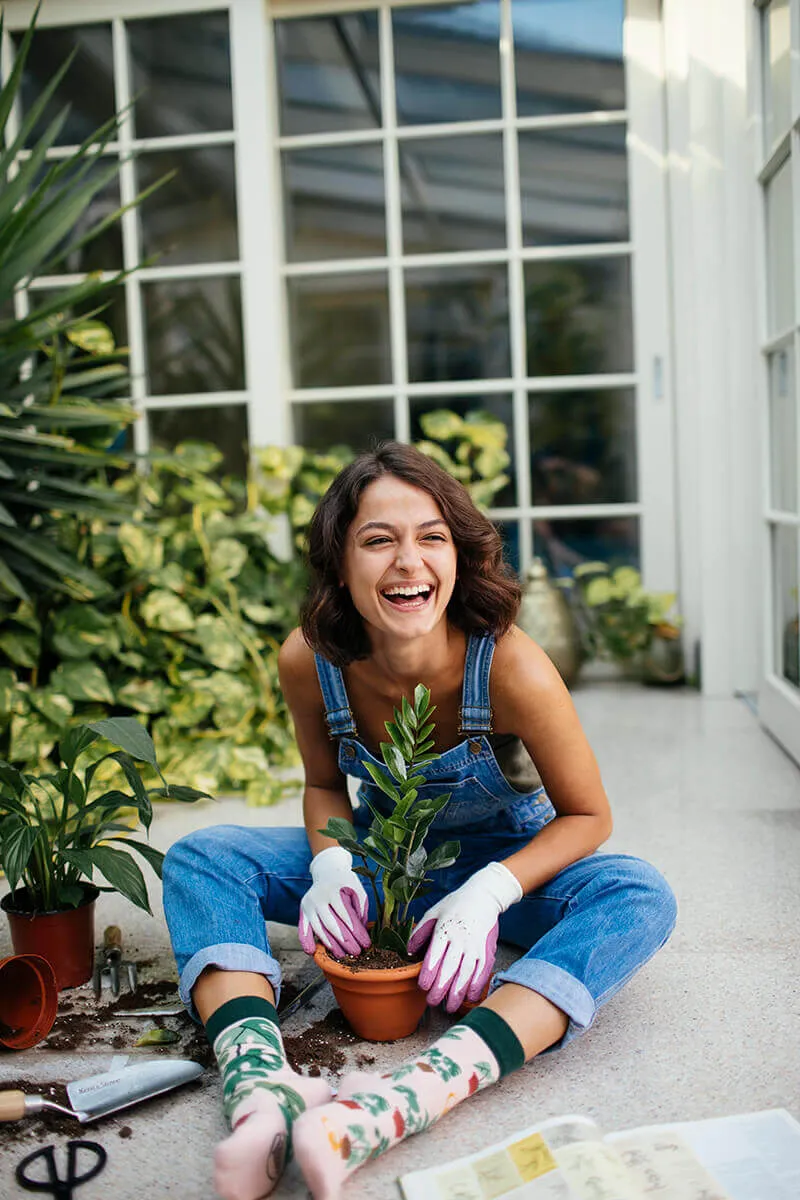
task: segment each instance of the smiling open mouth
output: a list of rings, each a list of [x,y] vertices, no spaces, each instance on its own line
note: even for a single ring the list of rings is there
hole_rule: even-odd
[[[381,594],[394,608],[409,610],[419,610],[425,606],[434,592],[432,585],[424,585],[414,585],[406,586],[400,585],[384,589]]]

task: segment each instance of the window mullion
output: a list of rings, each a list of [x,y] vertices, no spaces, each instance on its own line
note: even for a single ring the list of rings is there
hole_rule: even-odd
[[[141,261],[138,211],[134,208],[128,208],[121,218],[124,269],[133,272],[124,281],[126,301],[131,389],[131,396],[136,409],[142,413],[146,389],[146,353],[141,298],[141,283],[134,270]],[[126,28],[122,18],[114,18],[112,22],[112,37],[116,109],[119,114],[120,192],[122,206],[131,205],[137,195],[135,172],[132,154],[133,122]],[[145,420],[137,420],[133,427],[134,446],[137,454],[145,454],[149,449],[149,429]]]
[[[398,149],[392,18],[391,6],[384,4],[379,13],[379,42],[382,114],[384,131],[384,175],[386,206],[386,222],[392,379],[395,388],[394,401],[394,429],[396,439],[403,442],[410,441],[410,420],[408,398],[405,390],[407,383],[407,359],[404,275],[402,264],[402,229],[401,186]]]
[[[522,222],[516,118],[517,114],[513,27],[511,0],[500,0],[500,58],[503,125],[505,202],[508,252],[509,318],[511,355],[513,427],[516,476],[517,506],[524,510],[530,507],[531,501],[527,390],[524,383],[527,373],[524,274],[522,258]],[[530,563],[531,551],[530,520],[525,519],[520,524],[519,560],[521,573],[525,574]]]

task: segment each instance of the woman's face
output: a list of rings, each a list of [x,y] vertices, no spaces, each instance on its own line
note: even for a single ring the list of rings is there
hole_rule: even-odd
[[[355,517],[348,529],[341,576],[357,610],[367,624],[369,634],[408,639],[417,638],[431,632],[444,617],[456,581],[457,553],[450,531],[438,506],[429,493],[386,474],[365,488]]]

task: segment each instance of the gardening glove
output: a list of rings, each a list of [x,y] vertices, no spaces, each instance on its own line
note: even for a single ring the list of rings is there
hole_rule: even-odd
[[[368,900],[360,880],[353,870],[351,854],[342,847],[331,846],[318,853],[312,860],[310,870],[313,884],[301,899],[298,932],[302,948],[308,954],[314,954],[315,939],[337,958],[347,954],[357,955],[372,943],[366,927]]]
[[[428,1004],[434,1006],[446,999],[446,1011],[453,1014],[465,1000],[474,1002],[480,999],[492,971],[498,935],[499,916],[523,897],[523,889],[514,875],[502,863],[492,862],[474,874],[456,890],[446,896],[426,912],[408,942],[408,950],[411,955],[430,938],[419,979],[419,986],[428,993]]]

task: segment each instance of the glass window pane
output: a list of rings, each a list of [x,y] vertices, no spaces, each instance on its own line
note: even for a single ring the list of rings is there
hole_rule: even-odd
[[[528,376],[585,374],[632,371],[633,367],[633,349],[630,262],[627,256],[604,259],[529,262],[524,265],[528,366]]]
[[[797,407],[795,393],[794,353],[790,347],[770,356],[769,363],[770,453],[771,466],[770,475],[770,487],[771,507],[780,511],[796,512],[798,508],[798,472]]]
[[[516,573],[520,574],[520,521],[494,521],[495,526],[500,534],[503,545],[503,558],[513,569]]]
[[[369,449],[377,442],[394,439],[394,413],[392,399],[385,400],[346,401],[298,404],[293,406],[294,441],[308,449],[325,453],[338,446],[345,446],[357,451]]]
[[[238,277],[142,283],[142,300],[145,324],[148,370],[148,390],[150,395],[185,394],[244,389],[245,382],[240,283]]]
[[[628,170],[625,124],[594,128],[586,127],[537,132],[519,131],[519,158],[524,245],[551,245],[627,241],[629,237],[628,197]]]
[[[789,0],[773,0],[762,14],[764,79],[765,91],[764,99],[765,121],[765,153],[769,153],[771,148],[789,128],[791,121],[791,78],[790,7]]]
[[[768,318],[769,334],[776,334],[790,327],[794,320],[794,260],[791,170],[791,158],[787,158],[765,188],[766,212]]]
[[[545,506],[631,502],[637,500],[635,398],[634,389],[621,389],[529,395],[529,431],[531,458],[532,504]]]
[[[624,0],[572,0],[567,4],[552,0],[512,0],[517,88],[517,107],[519,116],[625,109],[625,87],[623,57]]]
[[[279,20],[275,22],[275,41],[278,73],[281,132],[284,136],[381,127],[381,111],[377,13],[364,12],[326,17]]]
[[[204,131],[229,130],[233,128],[228,13],[220,12],[127,21],[126,25],[131,66],[131,92],[135,96],[134,117],[136,136],[140,138],[186,134]]]
[[[415,397],[410,400],[410,429],[412,441],[422,440],[426,437],[420,420],[425,414],[442,410],[450,411],[467,420],[474,414],[488,415],[505,425],[507,432],[506,450],[512,460],[503,473],[509,476],[509,481],[492,499],[490,508],[510,507],[516,505],[516,477],[514,455],[512,396],[504,394],[488,394],[480,396],[458,397]],[[458,442],[454,441],[450,444],[445,443],[444,447],[451,456],[455,454]]]
[[[392,12],[396,83],[397,122],[409,125],[499,118],[502,114],[499,53],[500,13],[498,0],[478,0],[468,4],[403,7],[394,8]]]
[[[121,269],[123,264],[122,236],[121,223],[119,219],[86,244],[71,251],[58,263],[48,263],[43,273],[50,275]],[[118,175],[113,175],[93,196],[87,206],[53,253],[60,253],[86,235],[90,230],[119,209],[121,201]],[[98,178],[118,163],[116,156],[105,156],[81,176],[78,186]],[[50,187],[52,198],[74,178],[75,170],[66,170]],[[52,160],[36,174],[35,185],[39,186],[47,172],[59,164]]]
[[[295,387],[351,387],[391,382],[389,325],[388,281],[385,271],[287,280],[289,305],[293,377]]]
[[[161,186],[139,206],[142,256],[158,255],[157,266],[237,260],[238,254],[234,151],[232,147],[208,146],[202,148],[173,150],[140,154],[136,160],[137,190],[141,191],[174,170],[176,175]]]
[[[772,547],[775,615],[776,655],[775,672],[796,686],[800,686],[800,658],[798,648],[798,630],[800,617],[798,559],[798,528],[790,526],[778,526],[773,528]]]
[[[507,271],[505,265],[478,265],[449,269],[408,270],[405,274],[406,288],[406,310],[409,378],[411,382],[506,377],[510,374]]]
[[[385,195],[382,144],[302,149],[283,153],[284,215],[287,260],[292,262],[386,255]]]
[[[71,107],[55,145],[78,145],[115,114],[111,28],[109,24],[36,29],[24,70],[21,97],[23,117],[28,113],[45,86],[74,50],[77,54],[70,68],[46,106],[43,114],[26,140],[26,146],[33,146],[49,124],[68,103]],[[14,37],[15,46],[19,46],[22,35],[17,33]]]
[[[246,478],[248,453],[247,409],[244,405],[220,405],[204,407],[187,406],[171,409],[150,410],[147,416],[151,446],[170,451],[182,441],[199,441],[213,443],[223,455],[223,460],[215,473],[219,478],[229,473],[242,479]]]
[[[425,253],[497,248],[506,246],[506,225],[502,135],[464,136],[429,139],[411,139],[399,144],[403,229],[403,245],[405,253]]]
[[[533,554],[542,558],[550,574],[559,577],[569,576],[580,562],[603,561],[613,567],[629,565],[640,569],[640,537],[638,517],[620,516],[616,517],[569,519],[541,519],[533,521]]]

